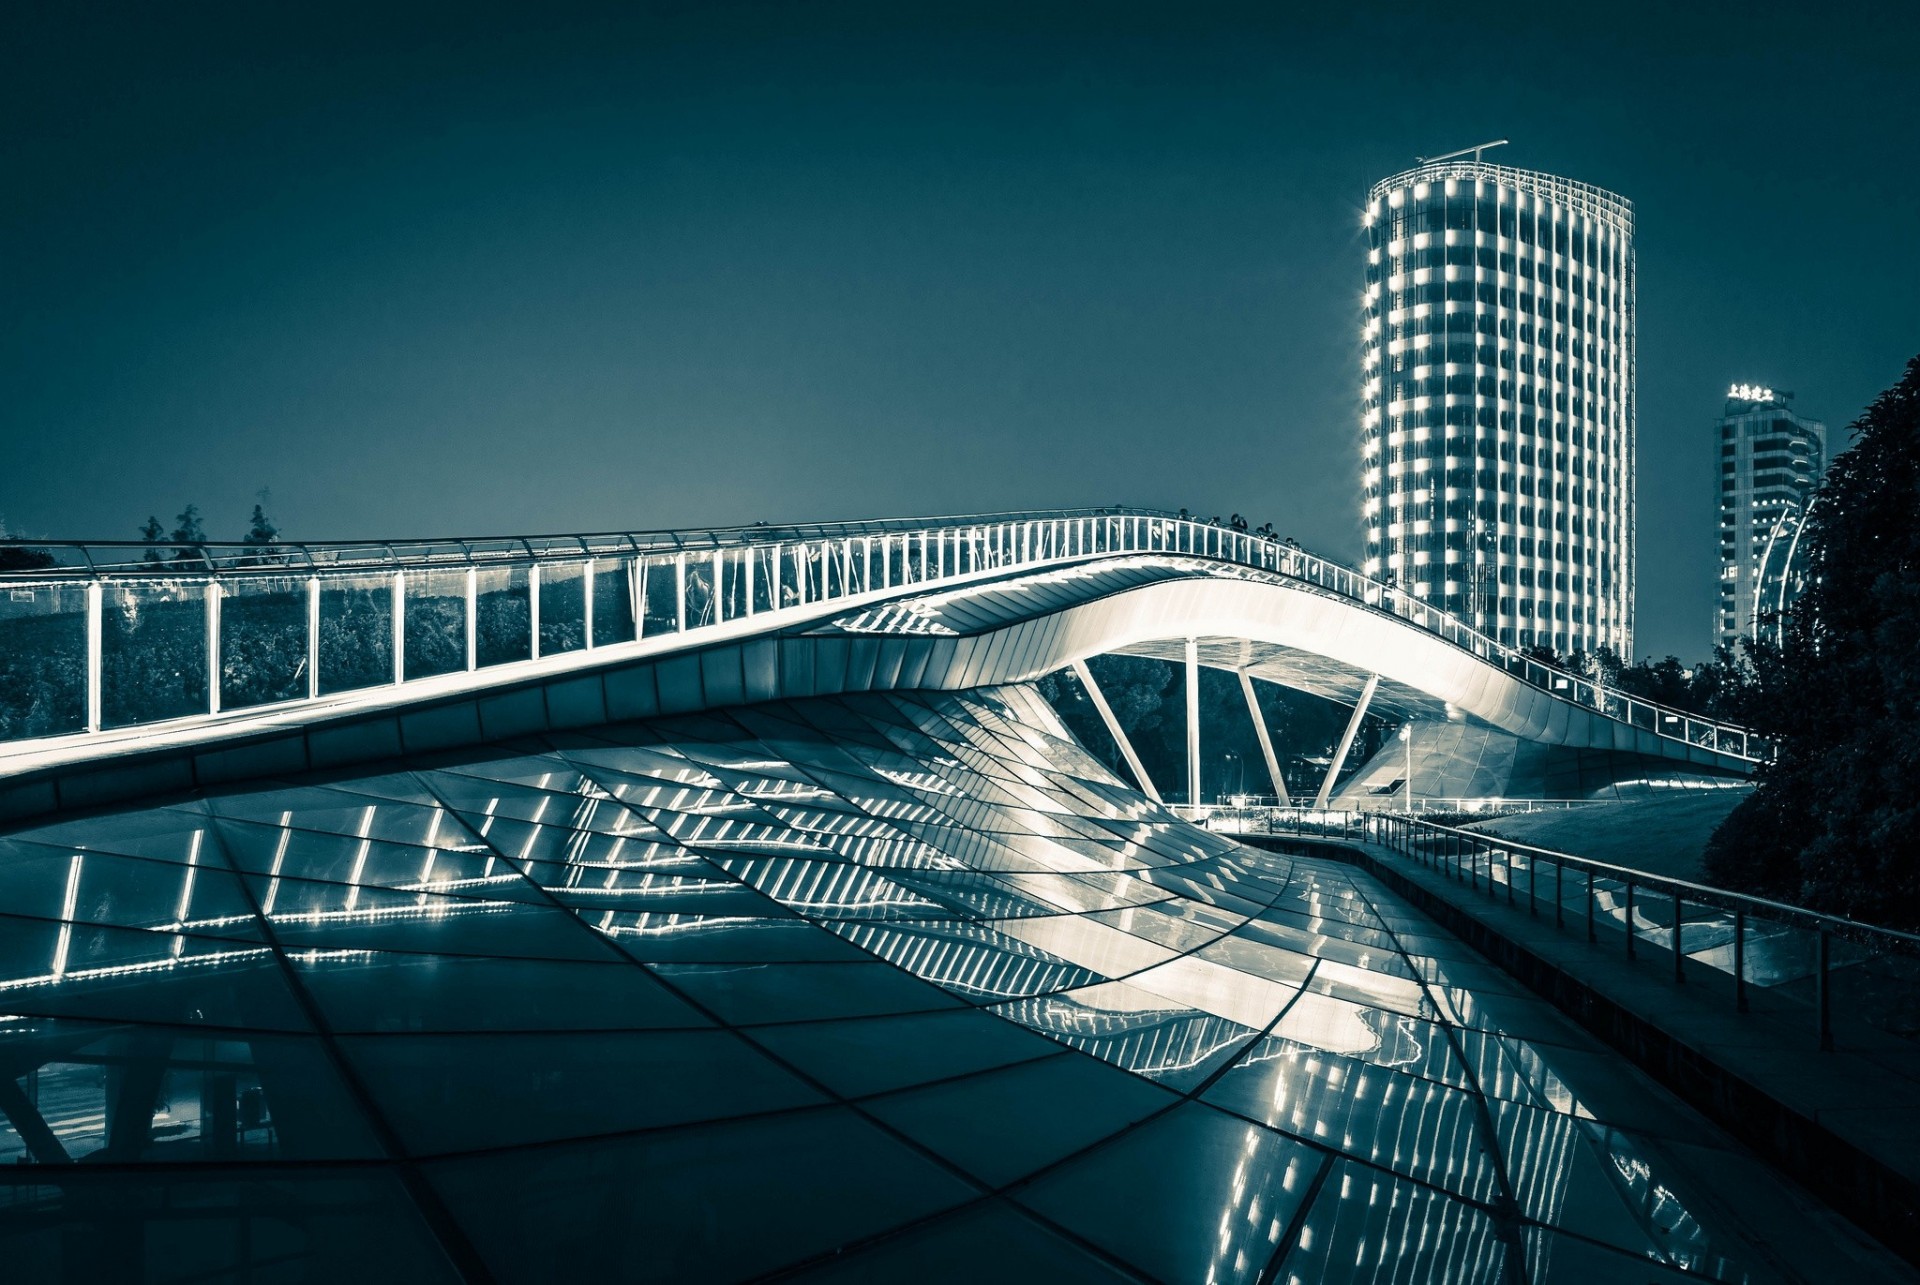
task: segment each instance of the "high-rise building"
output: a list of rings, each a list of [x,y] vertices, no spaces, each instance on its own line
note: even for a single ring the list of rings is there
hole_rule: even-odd
[[[1635,264],[1631,203],[1589,184],[1483,162],[1471,149],[1381,180],[1369,192],[1363,334],[1363,510],[1366,571],[1456,615],[1504,643],[1569,651],[1606,647],[1631,655],[1634,599]]]
[[[1717,644],[1730,645],[1791,605],[1800,588],[1799,523],[1827,466],[1826,424],[1794,414],[1790,406],[1793,394],[1755,385],[1738,384],[1729,389],[1722,417],[1716,422],[1720,576],[1712,633]]]

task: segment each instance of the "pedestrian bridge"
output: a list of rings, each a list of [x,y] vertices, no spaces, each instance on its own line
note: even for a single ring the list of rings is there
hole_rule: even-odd
[[[1286,543],[1163,512],[1103,509],[682,532],[291,545],[0,544],[0,743],[0,818],[295,771],[363,763],[558,729],[794,697],[886,690],[961,690],[1029,680],[1101,653],[1128,651],[1240,672],[1343,701],[1363,713],[1485,731],[1528,744],[1611,754],[1654,773],[1743,777],[1770,749],[1745,729],[1689,716],[1540,663],[1418,599]],[[1197,752],[1189,752],[1189,800],[1197,796]]]

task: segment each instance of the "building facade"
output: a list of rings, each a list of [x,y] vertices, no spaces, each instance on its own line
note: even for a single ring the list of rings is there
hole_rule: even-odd
[[[1362,507],[1366,538],[1364,570],[1460,617],[1506,644],[1587,652],[1601,645],[1631,655],[1634,599],[1635,266],[1631,204],[1600,188],[1541,173],[1460,158],[1425,164],[1373,185],[1364,216],[1368,243],[1363,309]]]
[[[1800,584],[1800,521],[1827,466],[1826,424],[1792,412],[1792,393],[1750,384],[1730,387],[1722,417],[1716,422],[1719,577],[1712,635],[1716,644],[1732,646],[1740,637],[1765,629],[1798,595]]]

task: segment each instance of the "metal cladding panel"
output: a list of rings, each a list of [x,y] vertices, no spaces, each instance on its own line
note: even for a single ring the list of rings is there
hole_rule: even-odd
[[[960,640],[952,637],[913,640],[903,659],[900,674],[899,688],[909,690],[935,685],[928,680],[930,675],[950,670],[960,650]]]
[[[992,670],[993,658],[1003,645],[1003,635],[997,632],[967,638],[957,657],[961,666],[951,681],[951,687],[962,689],[983,685]]]
[[[656,670],[661,713],[679,713],[692,712],[706,707],[698,654],[681,654],[664,658],[657,663]]]
[[[814,693],[814,660],[813,639],[805,637],[785,637],[780,640],[780,696],[789,699],[810,695]]]
[[[1068,632],[1064,616],[1055,615],[1042,622],[1042,631],[1019,654],[1019,675],[1022,682],[1035,679],[1059,667],[1060,662],[1054,658],[1064,653],[1064,642]]]
[[[898,687],[900,674],[909,650],[909,639],[895,637],[880,638],[871,686],[872,690],[890,690]]]
[[[171,793],[189,790],[194,786],[189,758],[179,756],[106,766],[67,776],[59,782],[59,803],[62,808],[84,807],[141,795]]]
[[[408,754],[476,743],[481,739],[481,727],[476,700],[468,699],[442,705],[425,707],[402,712],[400,719],[400,727],[403,744]]]
[[[303,736],[295,734],[252,742],[238,747],[201,752],[193,755],[193,774],[196,782],[202,786],[304,770],[308,767],[306,742]]]
[[[527,687],[480,697],[475,703],[482,740],[498,740],[546,731],[548,727],[544,693],[540,687]],[[619,675],[608,675],[610,681]]]
[[[779,653],[779,640],[770,637],[744,640],[740,645],[745,702],[752,703],[776,699],[780,696]]]
[[[650,662],[607,671],[604,685],[609,717],[617,721],[655,716],[660,710],[656,665]],[[486,719],[486,711],[483,705],[482,718]]]
[[[400,756],[401,742],[397,720],[390,716],[378,716],[335,725],[314,727],[308,731],[309,761],[316,768],[339,765],[362,763]]]
[[[811,636],[814,656],[813,693],[823,695],[840,693],[847,689],[847,669],[851,651],[851,639],[845,636]]]
[[[0,787],[0,820],[43,814],[55,810],[58,805],[58,795],[54,780],[41,780]]]
[[[862,636],[851,639],[846,679],[846,691],[864,691],[873,689],[881,641],[874,636]]]
[[[591,726],[607,722],[605,694],[600,673],[591,673],[576,678],[547,684],[547,709],[551,725],[556,728]]]
[[[1610,718],[1606,722],[1610,747],[1616,751],[1633,752],[1636,748],[1636,732],[1631,726]]]
[[[741,650],[739,644],[727,644],[703,650],[700,654],[703,692],[708,707],[736,705],[746,702]]]
[[[1564,699],[1550,698],[1546,702],[1545,738],[1561,743],[1566,743],[1575,739],[1570,734],[1572,709]]]

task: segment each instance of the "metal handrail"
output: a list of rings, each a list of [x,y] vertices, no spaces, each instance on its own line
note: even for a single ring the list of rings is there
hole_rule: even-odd
[[[1770,748],[1746,729],[1650,702],[1538,661],[1401,589],[1274,539],[1163,511],[1118,507],[793,525],[520,537],[482,537],[262,545],[211,542],[174,546],[127,541],[73,542],[0,541],[0,546],[67,556],[67,565],[0,572],[0,590],[30,590],[37,585],[85,585],[94,600],[102,587],[158,582],[213,585],[208,602],[218,597],[218,586],[293,574],[321,583],[334,575],[392,574],[398,586],[409,571],[490,568],[664,557],[721,559],[728,551],[804,548],[810,557],[833,558],[860,539],[869,559],[872,545],[917,534],[921,556],[935,559],[877,587],[933,586],[989,572],[1142,553],[1186,557],[1251,568],[1305,585],[1410,623],[1495,665],[1527,684],[1655,735],[1749,762],[1762,761]],[[876,588],[870,566],[857,589],[849,582],[803,598],[811,606]],[[98,681],[98,619],[90,624],[89,675]],[[142,560],[116,562],[97,553],[140,549]],[[958,556],[983,543],[992,550],[986,561]],[[176,557],[150,563],[143,559],[157,549],[173,549]],[[210,605],[210,638],[219,628]],[[99,730],[93,711],[85,730]]]
[[[1551,907],[1556,928],[1566,928],[1565,874],[1585,875],[1586,940],[1597,943],[1596,880],[1619,885],[1626,957],[1637,958],[1636,946],[1647,946],[1636,926],[1636,899],[1644,907],[1649,896],[1672,907],[1672,924],[1663,951],[1671,961],[1671,979],[1677,984],[1687,981],[1687,905],[1732,916],[1730,927],[1731,967],[1695,961],[1696,965],[1731,974],[1736,1010],[1749,1011],[1747,961],[1752,921],[1811,935],[1815,1034],[1819,1049],[1833,1049],[1832,941],[1839,939],[1864,949],[1868,956],[1920,957],[1920,935],[1745,894],[1398,814],[1354,811],[1274,808],[1267,810],[1267,833],[1372,842],[1427,865],[1441,875],[1478,892],[1483,880],[1488,897],[1518,908],[1521,902],[1516,856],[1526,874],[1525,907],[1532,916],[1541,914],[1540,868],[1552,869]]]

